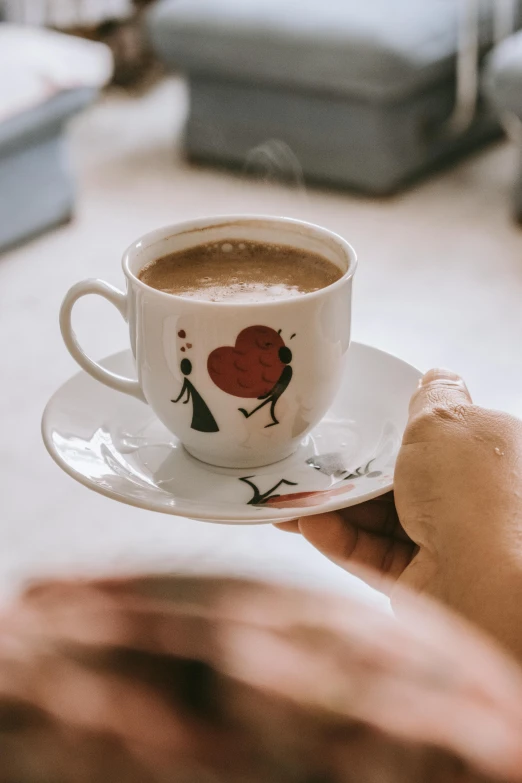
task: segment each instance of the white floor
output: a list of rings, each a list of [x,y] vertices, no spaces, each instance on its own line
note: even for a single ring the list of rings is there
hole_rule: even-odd
[[[183,85],[171,80],[139,100],[116,95],[106,99],[76,122],[71,134],[79,191],[76,222],[0,258],[0,348],[3,366],[0,411],[3,437],[0,447],[0,587],[6,595],[27,577],[57,571],[71,573],[143,567],[180,568],[197,566],[294,577],[354,590],[359,584],[319,556],[295,536],[285,535],[268,526],[239,528],[207,525],[132,509],[89,492],[59,471],[44,450],[39,434],[40,415],[49,396],[76,368],[61,342],[57,321],[59,303],[68,286],[80,278],[98,276],[121,285],[119,259],[126,244],[149,229],[197,215],[242,212],[284,213],[326,225],[347,237],[361,256],[357,279],[354,336],[400,355],[418,366],[447,365],[463,373],[478,402],[522,414],[522,231],[510,223],[509,194],[516,162],[514,149],[504,142],[393,200],[367,200],[341,194],[278,187],[219,172],[187,166],[176,152],[174,138],[180,136],[186,103]],[[110,306],[92,299],[78,304],[75,323],[85,345],[96,356],[101,357],[126,346],[125,328]]]

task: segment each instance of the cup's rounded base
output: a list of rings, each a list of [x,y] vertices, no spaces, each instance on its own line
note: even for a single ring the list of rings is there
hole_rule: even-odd
[[[184,446],[185,451],[193,458],[212,467],[216,467],[237,470],[250,469],[264,467],[281,461],[289,457],[297,451],[299,444],[296,443],[272,458],[264,458],[257,455],[250,458],[242,457],[235,459],[220,458],[214,455],[210,456],[206,453]]]

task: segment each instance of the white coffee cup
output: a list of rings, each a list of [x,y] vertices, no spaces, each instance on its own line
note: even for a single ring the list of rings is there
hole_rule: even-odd
[[[196,459],[222,467],[256,467],[281,460],[294,452],[305,435],[325,415],[339,387],[350,342],[353,275],[356,267],[356,254],[342,237],[316,225],[287,218],[259,216],[227,216],[199,219],[153,231],[132,244],[124,254],[122,263],[127,285],[126,294],[101,280],[88,280],[75,284],[66,295],[60,311],[60,326],[66,346],[79,365],[94,378],[116,390],[148,403],[161,421]],[[215,302],[184,298],[149,287],[137,275],[148,263],[170,253],[210,242],[248,240],[289,246],[318,253],[340,268],[343,277],[327,287],[291,298],[251,303],[229,301]],[[72,309],[76,301],[87,294],[98,294],[114,304],[128,323],[138,380],[117,376],[88,357],[79,345],[71,324]],[[245,397],[238,396],[240,372],[249,372],[250,384]],[[263,379],[263,363],[270,365],[269,379]]]

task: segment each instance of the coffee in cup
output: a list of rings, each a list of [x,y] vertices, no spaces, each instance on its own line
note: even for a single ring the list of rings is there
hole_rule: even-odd
[[[151,262],[138,273],[139,280],[158,290],[184,297],[217,302],[247,302],[251,303],[288,298],[315,291],[330,285],[342,276],[341,270],[325,258],[315,253],[294,247],[249,241],[238,242],[229,238],[225,241],[200,245],[167,255]]]

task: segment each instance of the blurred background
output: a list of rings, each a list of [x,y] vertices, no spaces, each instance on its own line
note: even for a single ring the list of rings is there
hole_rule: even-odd
[[[209,525],[129,508],[89,492],[60,472],[44,451],[39,432],[41,414],[49,397],[77,368],[63,346],[58,329],[58,307],[69,285],[84,277],[102,277],[121,287],[120,256],[129,242],[153,228],[202,215],[244,212],[282,214],[322,224],[349,239],[360,256],[355,291],[354,338],[394,353],[421,368],[446,365],[463,374],[477,402],[522,415],[522,187],[519,181],[519,126],[522,115],[522,2],[511,0],[364,0],[59,0],[0,0],[0,345],[2,354],[0,480],[3,513],[1,518],[0,585],[6,595],[29,575],[82,569],[89,573],[152,563],[166,569],[197,566],[331,583],[362,593],[359,582],[332,567],[302,541],[266,526],[239,528]],[[109,306],[94,299],[80,302],[74,316],[80,338],[90,354],[101,358],[127,346],[125,326]]]

